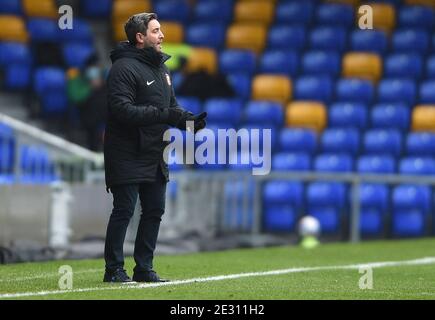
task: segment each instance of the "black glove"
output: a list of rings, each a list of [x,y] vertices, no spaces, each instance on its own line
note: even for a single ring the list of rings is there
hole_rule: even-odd
[[[163,116],[166,123],[173,127],[177,127],[183,122],[186,120],[182,121],[189,116],[194,114],[188,113],[178,108],[165,108],[163,112]]]
[[[200,130],[205,128],[206,126],[206,122],[207,112],[203,112],[197,115],[192,115],[188,117],[187,117],[186,121],[193,121],[194,123],[194,133],[195,133]],[[185,124],[184,125],[185,127]]]

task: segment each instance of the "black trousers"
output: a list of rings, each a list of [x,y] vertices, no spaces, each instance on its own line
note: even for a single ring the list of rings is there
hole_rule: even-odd
[[[153,260],[161,219],[165,209],[166,180],[159,169],[155,182],[149,183],[118,185],[111,188],[113,196],[113,210],[107,228],[105,247],[105,254],[106,270],[110,272],[124,267],[124,259],[123,246],[129,222],[134,213],[138,195],[141,203],[142,211],[136,237],[134,251],[134,258],[136,265],[133,272],[138,272],[152,270],[153,266]]]

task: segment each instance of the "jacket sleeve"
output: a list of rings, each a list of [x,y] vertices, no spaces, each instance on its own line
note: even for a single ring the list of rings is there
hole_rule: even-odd
[[[125,64],[114,64],[110,73],[108,81],[108,107],[109,115],[121,123],[130,126],[143,126],[161,123],[165,123],[168,114],[162,112],[161,110],[154,106],[149,105],[145,106],[139,106],[135,105],[136,89],[136,80],[133,71]]]

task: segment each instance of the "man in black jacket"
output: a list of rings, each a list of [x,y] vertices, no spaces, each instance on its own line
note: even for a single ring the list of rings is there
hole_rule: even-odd
[[[166,184],[169,180],[168,167],[163,158],[163,151],[168,142],[163,141],[163,134],[170,126],[185,130],[187,121],[194,121],[194,132],[205,127],[206,112],[195,116],[180,107],[177,103],[171,83],[169,72],[164,63],[170,57],[162,52],[162,42],[164,37],[155,13],[142,13],[130,17],[124,27],[129,42],[120,43],[111,54],[113,65],[108,76],[108,115],[104,146],[106,186],[113,194],[113,209],[107,228],[105,251],[106,271],[104,277],[105,282],[131,282],[124,268],[123,245],[128,225],[134,211],[138,195],[141,203],[142,211],[135,243],[134,258],[136,265],[134,269],[133,281],[142,282],[164,282],[153,270],[153,257],[161,220],[165,206]]]

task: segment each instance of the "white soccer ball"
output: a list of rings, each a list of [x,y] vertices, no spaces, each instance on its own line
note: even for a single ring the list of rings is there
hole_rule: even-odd
[[[317,236],[320,234],[321,228],[318,219],[312,216],[304,216],[299,222],[299,226],[298,231],[299,229],[299,235],[303,237],[310,236]]]

